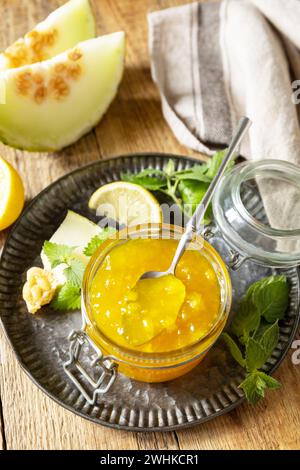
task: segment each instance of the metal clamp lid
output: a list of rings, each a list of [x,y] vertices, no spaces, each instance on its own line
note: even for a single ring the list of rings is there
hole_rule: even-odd
[[[91,405],[95,404],[98,395],[106,394],[115,381],[117,376],[117,365],[110,356],[104,356],[102,352],[82,329],[78,331],[72,331],[69,336],[70,346],[69,352],[70,358],[63,365],[64,370],[80,392]],[[84,344],[91,346],[97,354],[97,357],[91,361],[91,367],[98,366],[100,369],[100,376],[96,380],[89,374],[80,361],[80,354]],[[90,386],[91,390],[89,392],[74,374],[76,370],[80,372],[83,377]]]
[[[220,238],[224,241],[226,247],[225,252],[226,252],[225,261],[227,267],[234,271],[239,269],[246,260],[250,259],[248,256],[244,255],[233,249],[230,246],[224,238],[223,235],[218,226],[213,223],[205,227],[201,234],[205,240],[209,241],[213,241],[215,237]],[[223,250],[222,251],[222,255],[224,255]]]

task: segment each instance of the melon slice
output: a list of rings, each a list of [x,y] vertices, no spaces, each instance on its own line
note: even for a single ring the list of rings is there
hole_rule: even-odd
[[[52,236],[49,241],[53,243],[65,245],[72,247],[77,247],[74,251],[83,262],[87,264],[90,258],[84,255],[83,251],[93,237],[101,233],[103,229],[88,219],[70,210],[69,210],[65,219]],[[47,270],[51,270],[51,263],[46,255],[42,250],[41,256],[44,267]]]
[[[4,51],[0,56],[0,71],[11,68],[19,67],[27,64],[31,64],[49,59],[74,46],[78,43],[95,37],[95,21],[90,7],[89,0],[70,0],[70,1],[50,14],[44,21],[37,25],[34,29],[18,40]]]
[[[0,140],[12,146],[33,151],[51,151],[58,150],[74,142],[92,128],[104,114],[115,95],[123,74],[124,62],[125,40],[123,32],[118,32],[80,43],[75,47],[49,60],[31,65],[5,71],[0,74],[0,80],[5,91],[5,103],[0,105]]]

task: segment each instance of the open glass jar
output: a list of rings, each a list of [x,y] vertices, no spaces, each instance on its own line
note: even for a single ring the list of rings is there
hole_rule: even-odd
[[[230,279],[226,265],[231,269],[236,270],[246,261],[268,268],[290,268],[300,265],[300,169],[292,164],[277,160],[268,161],[248,162],[237,165],[224,176],[217,190],[213,201],[214,223],[203,230],[202,234],[207,239],[212,238],[213,246],[221,238],[227,252],[222,254],[225,263],[215,249],[200,236],[195,234],[191,242],[191,248],[200,251],[205,256],[216,275],[220,290],[220,306],[218,314],[209,331],[201,339],[183,348],[164,352],[153,353],[138,351],[119,345],[106,336],[94,320],[90,297],[90,288],[94,278],[109,252],[129,240],[136,238],[172,238],[179,239],[183,231],[181,227],[166,225],[138,226],[119,232],[116,239],[105,242],[91,260],[85,273],[82,300],[82,318],[83,322],[81,330],[73,332],[70,337],[70,358],[64,365],[64,369],[89,403],[94,404],[98,395],[108,391],[116,378],[118,369],[126,375],[135,379],[148,382],[160,382],[170,380],[186,373],[198,364],[220,335],[227,321],[232,299],[232,291]],[[89,372],[81,357],[87,343],[96,353]],[[77,371],[84,377],[84,383],[78,378]],[[95,369],[99,375],[95,377]]]
[[[232,296],[230,278],[224,262],[212,246],[200,236],[195,234],[187,249],[197,252],[201,251],[201,256],[205,257],[210,267],[214,272],[218,283],[220,299],[217,315],[207,332],[197,341],[184,347],[164,352],[145,352],[121,345],[110,338],[99,326],[95,320],[91,298],[91,287],[96,276],[109,253],[116,248],[130,240],[140,238],[179,239],[183,231],[181,227],[159,224],[152,224],[148,226],[140,226],[120,231],[115,239],[111,239],[102,244],[91,260],[86,270],[83,283],[82,306],[82,316],[83,322],[81,331],[71,333],[70,359],[64,366],[66,372],[90,403],[94,403],[97,394],[105,393],[110,387],[116,378],[117,370],[134,379],[146,382],[162,382],[176,378],[188,372],[199,363],[220,335],[226,323],[230,309]],[[98,364],[100,376],[96,379],[89,374],[80,359],[82,347],[88,342],[98,354],[93,363]],[[74,372],[74,368],[79,371],[92,390],[88,391]]]
[[[260,265],[270,267],[292,267],[300,264],[300,168],[290,163],[279,160],[265,160],[254,162],[247,162],[237,165],[225,175],[216,191],[213,201],[214,225],[207,229],[207,235],[221,235],[232,251],[230,266],[235,269],[247,260],[251,260]]]

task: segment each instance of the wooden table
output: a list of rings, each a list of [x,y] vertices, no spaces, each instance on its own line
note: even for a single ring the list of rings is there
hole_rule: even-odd
[[[299,407],[300,365],[292,365],[291,353],[275,375],[283,384],[281,390],[270,393],[264,401],[254,408],[246,403],[229,414],[192,429],[178,432],[142,434],[116,431],[90,423],[60,407],[39,390],[22,371],[1,331],[0,394],[0,448],[5,449],[246,449],[300,449],[300,411]],[[93,0],[92,4],[97,18],[98,33],[102,34],[124,29],[127,34],[127,64],[124,78],[117,97],[104,118],[95,130],[65,151],[55,154],[32,154],[12,149],[1,145],[0,153],[19,170],[25,184],[27,202],[50,183],[70,171],[91,161],[129,152],[146,151],[170,152],[187,155],[196,155],[178,143],[162,117],[160,102],[157,90],[151,80],[147,44],[147,27],[146,16],[148,12],[179,4],[188,3],[183,0]],[[64,0],[0,0],[1,21],[0,26],[0,47],[4,48],[46,16],[51,11],[62,4]],[[0,247],[4,241],[7,233],[0,233]]]

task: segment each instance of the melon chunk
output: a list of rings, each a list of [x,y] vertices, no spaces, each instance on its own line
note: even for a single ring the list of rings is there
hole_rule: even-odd
[[[102,117],[115,95],[123,74],[124,62],[125,39],[122,31],[80,43],[74,48],[46,61],[14,69],[10,69],[0,73],[0,80],[5,91],[5,103],[0,105],[0,138],[3,142],[15,147],[35,151],[51,151],[58,150],[72,143],[90,130]]]
[[[4,51],[0,56],[0,71],[11,68],[15,68],[49,59],[74,46],[78,43],[95,37],[95,23],[92,11],[88,0],[71,0],[50,14],[45,20],[37,25],[34,29],[18,40]]]
[[[64,220],[52,236],[49,241],[53,243],[70,246],[71,247],[76,247],[74,251],[78,257],[82,261],[87,264],[90,258],[89,258],[83,254],[84,249],[88,244],[92,238],[101,233],[103,229],[88,219],[70,210],[69,210]],[[42,261],[45,269],[51,271],[51,263],[43,250],[41,254]]]

